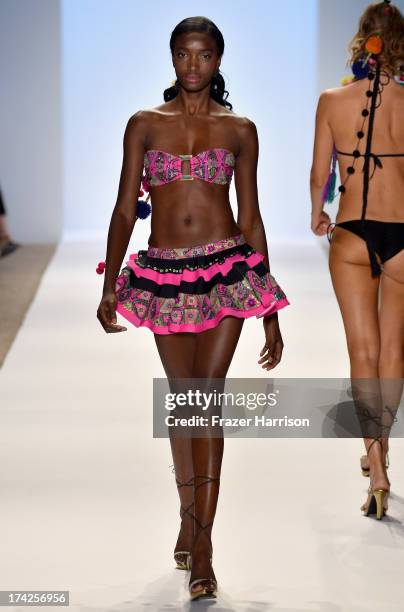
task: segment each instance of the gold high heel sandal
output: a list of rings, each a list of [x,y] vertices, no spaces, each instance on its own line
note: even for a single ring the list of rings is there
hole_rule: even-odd
[[[217,581],[212,578],[198,578],[189,583],[190,600],[194,600],[201,597],[217,597]],[[195,591],[192,590],[195,585],[200,583],[202,584],[202,589]],[[192,557],[193,556],[189,555],[189,570],[193,569],[192,568]],[[203,529],[211,525],[213,523],[210,523],[201,528]],[[212,556],[209,559],[211,566],[212,564]]]
[[[374,489],[371,484],[368,489],[368,497],[365,503],[361,506],[364,516],[368,516],[372,514],[376,514],[376,519],[381,520],[386,514],[388,507],[388,503],[389,491],[382,489]],[[372,446],[375,442],[379,442],[382,445],[380,438],[374,438],[369,446],[367,450],[367,455],[369,455],[369,452]]]
[[[389,492],[383,489],[373,489],[369,485],[368,493],[368,497],[365,503],[361,506],[364,516],[368,516],[372,514],[376,514],[376,519],[381,520],[385,516],[388,509],[388,505],[387,500],[388,500]]]
[[[190,551],[183,551],[179,550],[174,552],[174,559],[176,563],[176,569],[185,570],[190,570]],[[180,510],[181,524],[185,514],[187,514],[193,518],[192,512],[190,512],[190,508],[193,506],[194,502],[192,502],[186,509],[181,504]],[[193,486],[194,477],[191,477],[187,482],[183,483],[179,482],[176,478],[177,487],[180,488],[183,486]]]
[[[176,569],[185,570],[189,570],[189,562],[190,552],[188,551],[178,551],[174,552],[174,559],[176,563]]]
[[[386,405],[385,405],[383,410],[383,414],[388,413],[391,418],[391,422],[382,427],[387,430],[387,435],[389,435],[393,422],[397,422],[396,414],[397,410]],[[370,473],[370,467],[364,467],[362,463],[363,459],[367,458],[367,455],[363,455],[360,459],[360,465],[363,477],[369,477]],[[389,453],[387,450],[385,461],[385,469],[387,470],[390,465],[389,457]]]
[[[189,582],[189,592],[191,601],[203,597],[205,598],[210,597],[217,597],[217,581],[213,578],[198,578]],[[212,566],[212,554],[213,550],[210,536],[204,532],[205,529],[213,525],[213,521],[203,525],[194,515],[194,519],[199,529],[194,538],[193,547],[197,538],[203,531],[209,540],[211,551],[211,555],[209,558],[210,565]],[[196,485],[195,489],[204,484],[215,481],[219,482],[221,478],[217,477],[217,478],[206,476],[195,476],[195,478],[206,478],[205,482],[200,483]],[[197,584],[202,584],[202,589],[193,591],[193,587]],[[192,552],[189,557],[189,569],[192,569]]]

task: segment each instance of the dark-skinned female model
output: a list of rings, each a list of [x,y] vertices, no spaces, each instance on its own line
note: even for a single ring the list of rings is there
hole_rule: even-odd
[[[403,120],[404,97],[404,23],[401,12],[387,1],[369,5],[360,18],[359,28],[350,45],[351,56],[350,61],[355,77],[348,85],[324,91],[320,97],[317,110],[313,163],[311,173],[312,215],[311,228],[316,235],[330,234],[329,264],[333,285],[344,322],[349,357],[353,397],[362,429],[367,455],[361,457],[362,474],[370,477],[369,496],[361,508],[367,516],[373,514],[380,520],[386,512],[390,484],[386,469],[387,465],[388,438],[402,394],[402,380],[404,376],[404,124]],[[338,161],[340,173],[340,202],[335,224],[330,224],[330,217],[323,211],[324,189],[332,156]]]
[[[262,316],[265,340],[258,362],[268,372],[281,360],[283,345],[276,312],[289,302],[270,272],[265,232],[258,205],[257,182],[258,138],[254,122],[234,114],[225,99],[224,81],[219,69],[224,48],[223,35],[208,18],[186,18],[176,26],[169,41],[177,79],[175,85],[164,92],[165,103],[149,110],[138,111],[129,119],[124,136],[124,155],[118,195],[109,230],[103,295],[97,315],[106,332],[119,332],[127,329],[116,323],[116,310],[137,326],[147,326],[152,330],[165,373],[172,384],[179,379],[224,379],[237,346],[245,316]],[[217,504],[223,448],[223,436],[191,437],[173,436],[170,430],[170,440],[181,507],[181,527],[174,553],[178,568],[191,570],[189,587],[191,599],[203,596],[216,596],[217,584],[211,561],[212,555],[211,532]],[[151,232],[148,251],[142,251],[118,274],[136,219],[136,201],[141,183],[149,191],[152,199]],[[234,220],[229,199],[229,184],[234,170],[239,216]]]

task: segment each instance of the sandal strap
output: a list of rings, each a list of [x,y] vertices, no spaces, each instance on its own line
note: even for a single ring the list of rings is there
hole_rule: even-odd
[[[388,405],[384,405],[380,414],[376,413],[365,406],[358,409],[360,424],[373,423],[377,428],[376,432],[380,432],[378,437],[388,437],[394,422],[398,420],[396,416],[397,408],[392,408]],[[391,422],[385,423],[383,418],[385,414],[388,414]],[[362,437],[373,437],[368,429],[369,436],[366,432]]]
[[[373,438],[373,439],[369,446],[367,450],[367,455],[369,455],[369,452],[371,448],[375,442],[379,442],[382,445],[381,437],[376,437],[378,438]]]
[[[199,529],[195,535],[194,534],[194,538],[193,545],[196,540],[202,532],[204,532],[209,541],[211,550],[212,552],[212,546],[211,539],[210,535],[207,534],[205,530],[212,526],[213,526],[213,520],[205,524],[204,524],[191,512],[192,515]],[[200,478],[204,479],[204,481],[199,483],[200,484],[195,485],[195,491],[199,487],[203,485],[207,484],[211,482],[219,482],[221,477],[214,477],[206,475],[195,475],[194,477],[195,479]]]
[[[190,511],[190,508],[194,505],[194,501],[192,501],[185,509],[185,507],[181,505],[180,508],[180,516],[182,520],[184,516],[187,513],[192,519],[193,515]],[[179,488],[186,486],[193,486],[194,482],[193,484],[194,477],[191,477],[188,481],[181,483],[176,477],[176,482],[178,490]]]
[[[193,481],[195,477],[193,475],[189,480],[183,483],[182,483],[176,478],[177,489],[178,488],[180,488],[184,486],[193,486]]]
[[[193,586],[198,583],[203,582],[210,582],[214,584],[216,590],[217,586],[217,581],[213,578],[199,578],[194,580],[189,584],[189,589],[192,589]]]
[[[391,423],[389,424],[383,424],[382,427],[383,430],[387,430],[387,438],[392,428],[393,424],[394,423],[398,421],[396,414],[398,408],[392,408],[388,405],[384,405],[383,411],[389,415],[391,419]]]
[[[195,504],[193,500],[186,508],[181,503],[180,507],[180,511],[181,525],[183,520],[183,519],[186,514],[191,518],[193,518],[192,512],[190,512],[190,508]],[[176,477],[176,483],[178,489],[185,486],[193,486],[193,476],[188,481],[184,482],[180,482]],[[178,555],[189,555],[189,551],[174,551],[174,559]],[[172,471],[175,472],[174,468]]]
[[[201,486],[210,482],[220,481],[220,477],[214,477],[202,475],[195,475],[194,478],[202,478],[206,480],[194,486],[196,490],[199,486]]]
[[[193,518],[193,514],[194,513],[190,512],[190,508],[194,505],[194,502],[191,502],[191,504],[185,508],[185,507],[181,505],[180,508],[180,517],[182,520],[185,515],[186,514],[192,518]]]

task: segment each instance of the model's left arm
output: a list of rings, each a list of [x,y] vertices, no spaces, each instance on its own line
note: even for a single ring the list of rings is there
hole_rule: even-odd
[[[334,142],[329,119],[330,98],[331,93],[326,91],[320,95],[316,112],[315,133],[312,164],[310,176],[310,186],[312,206],[311,223],[311,229],[317,235],[323,235],[327,233],[327,228],[331,220],[328,214],[323,211],[322,193],[329,175]]]
[[[237,196],[238,208],[238,212],[237,223],[244,235],[248,243],[257,251],[264,255],[264,263],[269,268],[268,252],[265,231],[259,208],[257,182],[257,170],[259,147],[257,131],[254,123],[246,118],[242,118],[239,132],[240,140],[240,149],[236,158],[235,173],[235,184]]]
[[[235,183],[238,205],[237,223],[246,239],[247,243],[251,245],[256,251],[264,255],[264,264],[269,268],[268,252],[265,231],[259,208],[257,181],[257,170],[259,147],[257,131],[254,123],[245,117],[240,125],[240,149],[236,158],[235,175]],[[263,322],[265,333],[265,343],[260,353],[259,363],[263,369],[269,370],[274,368],[281,360],[284,345],[279,327],[277,311],[275,313],[263,317]]]

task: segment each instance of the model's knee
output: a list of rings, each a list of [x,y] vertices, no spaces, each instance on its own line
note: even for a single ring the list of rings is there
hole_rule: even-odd
[[[378,344],[371,343],[358,345],[354,343],[348,346],[351,364],[359,365],[371,368],[377,368],[379,361],[380,356],[379,354],[380,348]]]
[[[204,364],[194,367],[192,377],[208,379],[225,378],[227,371],[225,368],[219,366],[215,366],[215,364],[211,364],[207,363],[208,364]]]
[[[384,370],[393,369],[398,372],[404,372],[404,348],[402,342],[398,342],[392,339],[391,338],[391,342],[386,342],[382,343],[379,359],[379,367]]]

